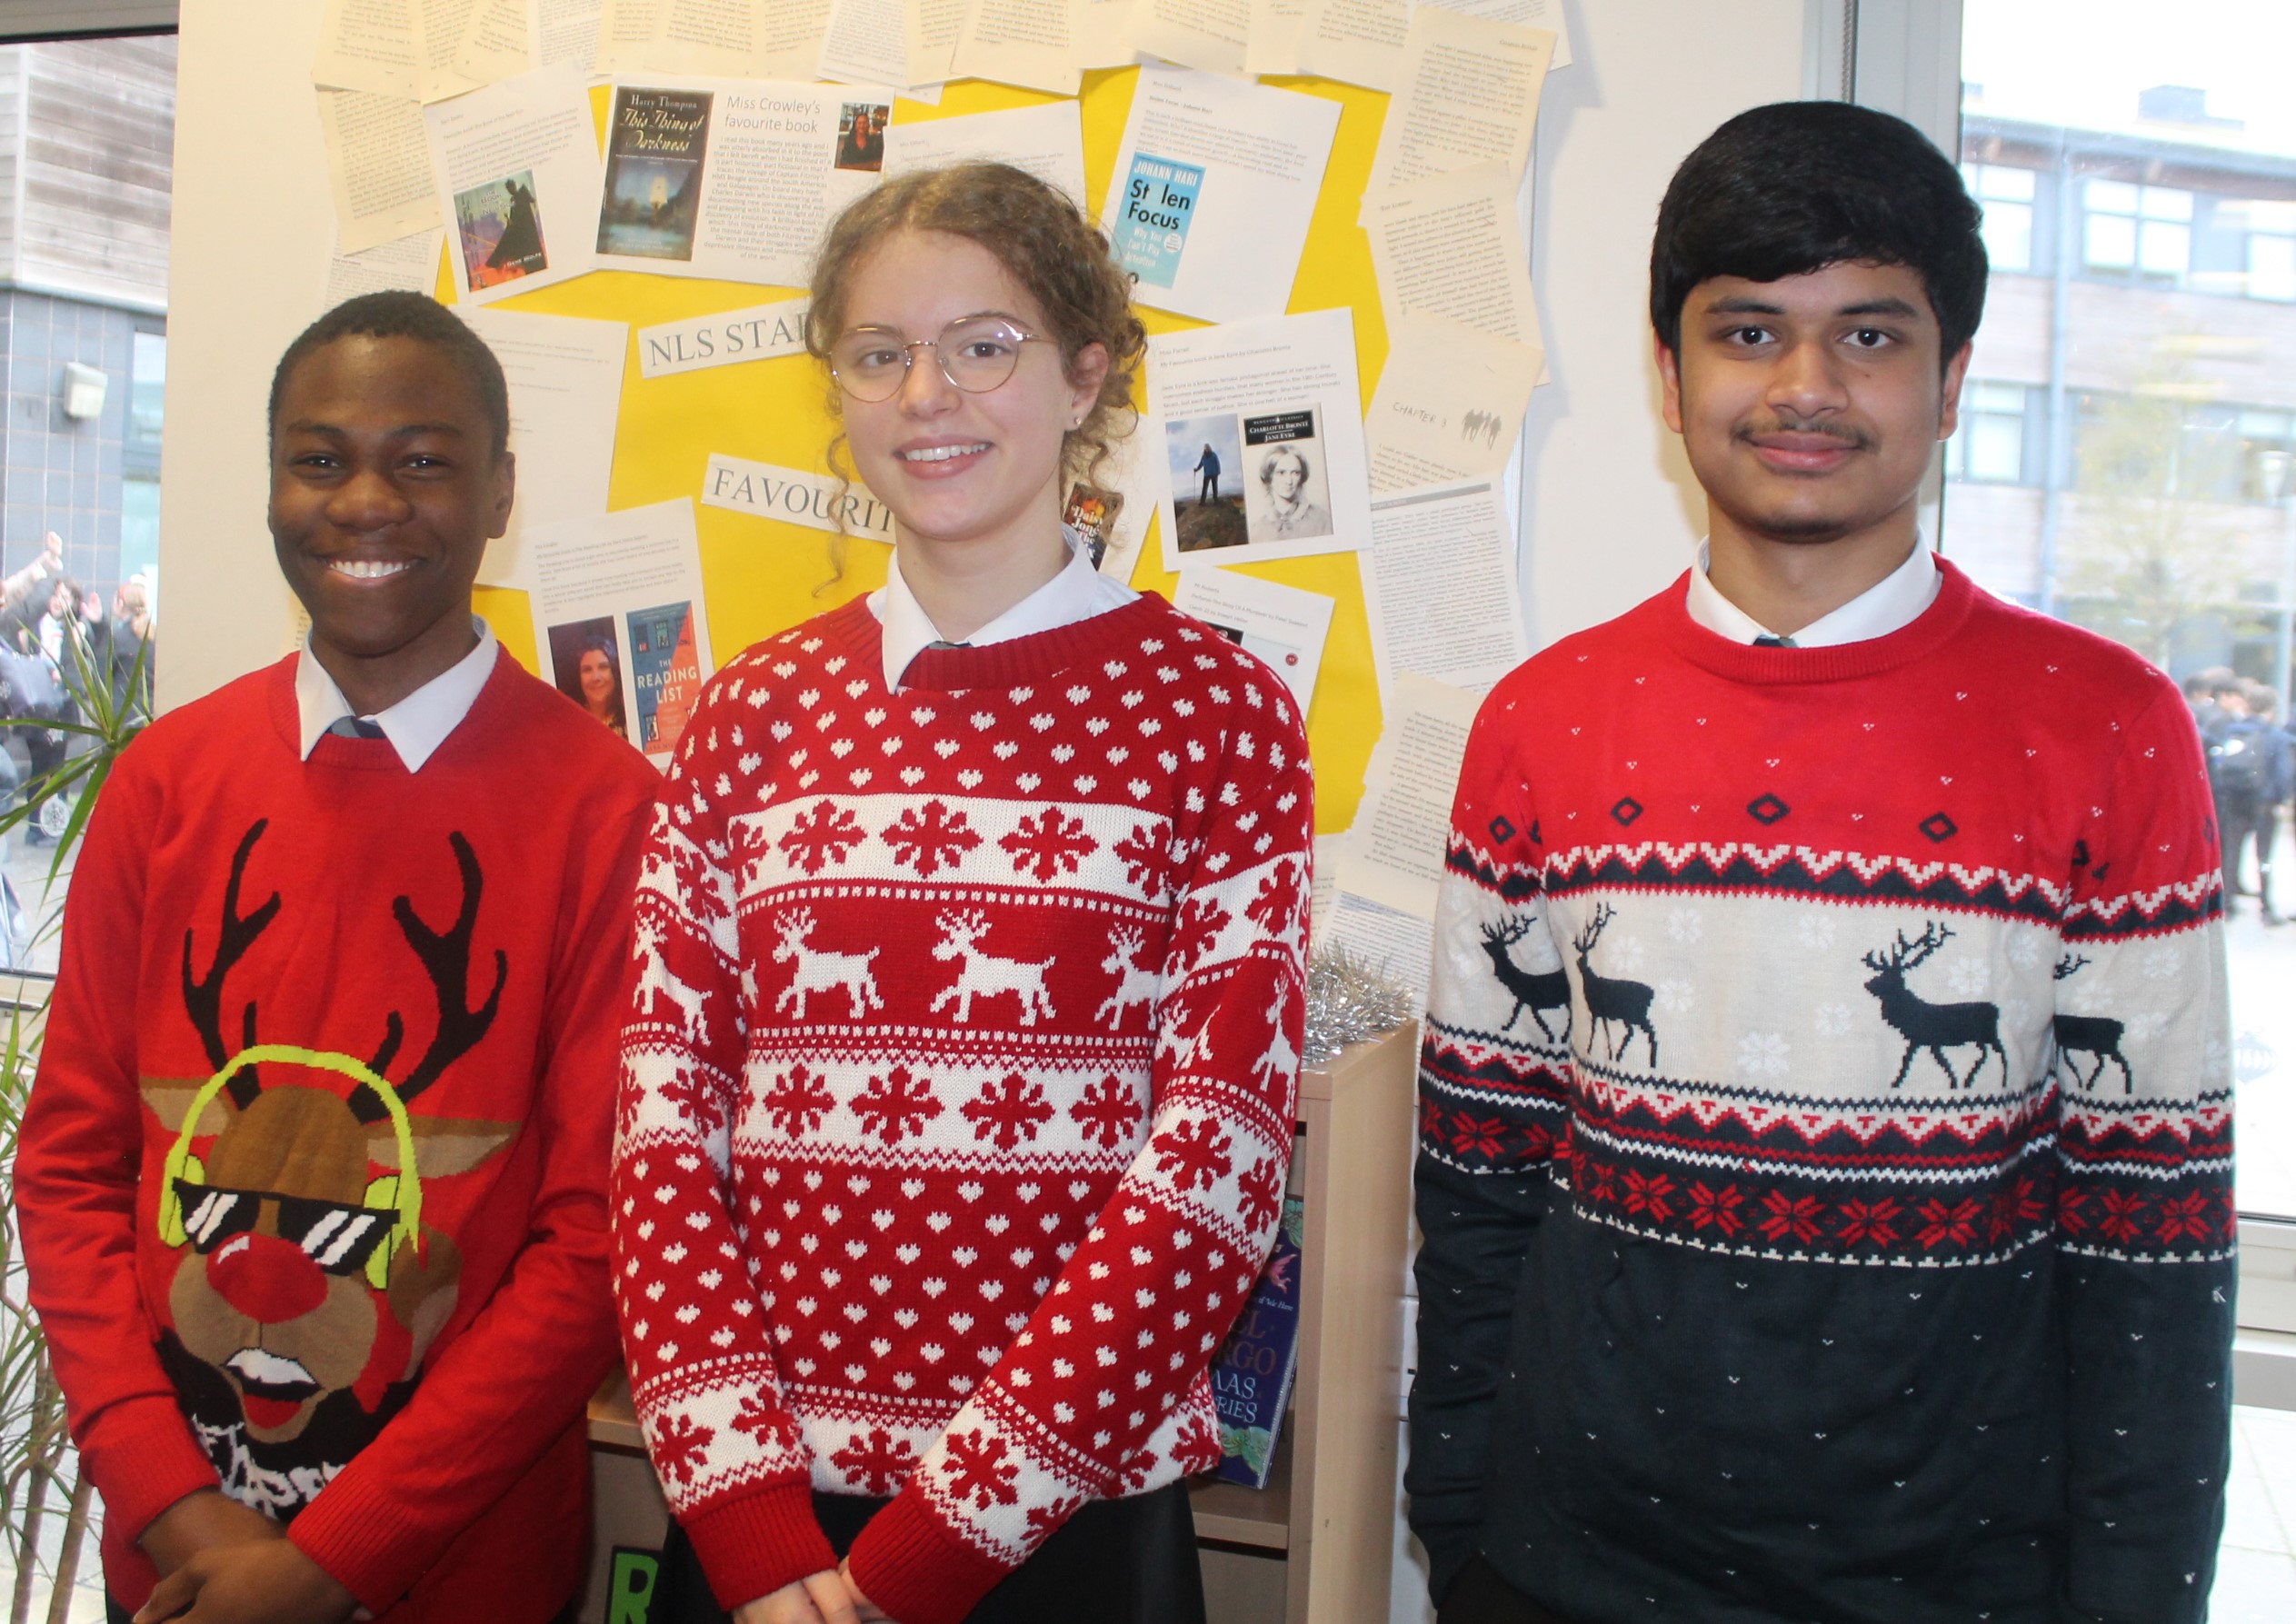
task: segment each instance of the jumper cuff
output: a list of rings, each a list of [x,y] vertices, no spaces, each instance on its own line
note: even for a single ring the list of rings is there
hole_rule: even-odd
[[[728,1612],[814,1574],[837,1568],[839,1560],[814,1514],[810,1484],[801,1481],[767,1488],[678,1518],[701,1561],[714,1594]]]
[[[434,1527],[418,1526],[388,1499],[359,1493],[355,1485],[338,1479],[307,1504],[288,1529],[287,1539],[369,1610],[378,1615],[398,1601],[443,1552]]]
[[[1013,1569],[965,1542],[927,1507],[913,1481],[871,1519],[848,1554],[852,1579],[875,1608],[903,1624],[961,1624],[982,1599]]]
[[[106,1521],[137,1539],[162,1513],[192,1493],[221,1489],[214,1464],[197,1444],[174,1399],[156,1395],[126,1400],[104,1410],[85,1427],[78,1446],[88,1476],[103,1498]]]

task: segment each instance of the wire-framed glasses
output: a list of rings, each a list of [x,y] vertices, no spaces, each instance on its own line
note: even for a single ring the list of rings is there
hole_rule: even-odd
[[[903,386],[919,347],[932,348],[943,374],[953,387],[969,394],[983,394],[998,388],[1013,375],[1023,344],[1045,340],[1026,332],[1006,317],[983,314],[962,317],[946,325],[936,338],[903,341],[894,332],[874,328],[855,329],[841,336],[831,348],[829,358],[833,376],[846,395],[863,404],[891,399]]]

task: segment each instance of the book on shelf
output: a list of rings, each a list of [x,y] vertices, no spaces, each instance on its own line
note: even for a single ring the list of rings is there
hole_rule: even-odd
[[[1303,1204],[1299,1197],[1286,1194],[1273,1249],[1246,1305],[1210,1367],[1223,1456],[1213,1475],[1254,1489],[1266,1487],[1290,1396],[1296,1364],[1299,1331]]]

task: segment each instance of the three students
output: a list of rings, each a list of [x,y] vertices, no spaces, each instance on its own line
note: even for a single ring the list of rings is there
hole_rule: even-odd
[[[811,330],[854,471],[897,520],[886,588],[753,647],[711,682],[665,779],[502,657],[468,613],[471,579],[513,490],[500,370],[459,322],[411,295],[354,301],[296,340],[274,388],[272,530],[314,630],[303,653],[163,720],[125,758],[89,830],[19,1176],[26,1247],[76,1438],[105,1501],[115,1612],[221,1620],[548,1619],[566,1601],[584,1528],[581,1405],[609,1359],[608,1279],[642,1425],[677,1519],[655,1615],[765,1624],[1201,1617],[1183,1480],[1218,1454],[1205,1369],[1265,1254],[1281,1204],[1301,1032],[1312,793],[1301,715],[1281,680],[1209,628],[1096,573],[1061,503],[1119,434],[1144,339],[1106,244],[1061,194],[1008,167],[973,164],[888,182],[839,217],[818,260]],[[2231,1215],[2216,865],[2191,725],[2164,679],[2098,639],[1992,602],[1922,544],[1914,494],[1958,390],[1984,291],[1975,214],[1949,164],[1902,125],[1851,107],[1790,105],[1734,119],[1686,162],[1662,209],[1651,299],[1665,406],[1713,510],[1699,568],[1652,603],[1540,656],[1497,687],[1477,723],[1453,820],[1423,1068],[1421,1377],[1413,1398],[1412,1508],[1446,1619],[2184,1619],[2203,1608],[2224,1470]],[[2052,1062],[2111,1022],[2118,1090]],[[1561,972],[1567,1006],[1525,1010],[1525,974]]]

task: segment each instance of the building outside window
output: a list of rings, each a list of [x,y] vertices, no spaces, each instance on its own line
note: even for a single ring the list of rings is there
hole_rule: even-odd
[[[1962,388],[1959,425],[1946,445],[1946,476],[1958,481],[2027,485],[2038,483],[2040,461],[2046,453],[2045,439],[2037,433],[2045,405],[2045,392],[2022,384],[1970,381]]]
[[[2082,184],[2084,265],[2091,274],[2122,274],[2147,281],[2181,284],[2191,271],[2194,197],[2191,191],[2091,177]]]
[[[2033,169],[1973,162],[1962,165],[1972,195],[1979,201],[1983,212],[1982,235],[1991,265],[1998,272],[2029,272],[2037,268],[2035,254],[2036,199],[2040,176]]]

